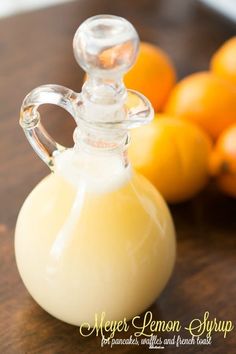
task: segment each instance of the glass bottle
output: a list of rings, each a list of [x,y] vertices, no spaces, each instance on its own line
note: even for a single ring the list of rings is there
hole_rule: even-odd
[[[149,122],[153,117],[153,110],[148,100],[141,94],[125,88],[122,77],[133,64],[137,55],[139,43],[138,35],[132,25],[124,19],[116,16],[100,15],[88,19],[78,29],[74,37],[73,46],[76,59],[80,65],[88,74],[80,94],[58,85],[47,85],[36,88],[26,96],[22,104],[20,122],[27,138],[39,157],[49,166],[51,173],[38,184],[29,195],[23,205],[18,217],[15,234],[15,250],[18,269],[26,288],[39,305],[58,319],[76,325],[86,322],[92,325],[96,314],[105,313],[107,320],[128,320],[147,309],[154,301],[163,289],[171,275],[175,258],[175,233],[168,207],[161,196],[147,179],[133,171],[128,160],[127,151],[129,140],[128,130]],[[40,121],[39,106],[46,103],[55,104],[69,112],[77,124],[74,134],[74,148],[66,148],[57,143],[46,131]]]

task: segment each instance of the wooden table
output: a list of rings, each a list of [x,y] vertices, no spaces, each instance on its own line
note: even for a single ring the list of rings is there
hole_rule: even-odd
[[[188,0],[165,0],[161,1],[149,0],[121,0],[117,1],[103,0],[79,0],[81,1],[0,20],[0,201],[0,354],[46,353],[101,353],[106,352],[125,353],[149,351],[146,347],[118,346],[112,349],[100,347],[100,339],[93,336],[85,339],[80,336],[77,328],[60,322],[43,311],[29,296],[20,279],[15,265],[13,241],[15,224],[18,212],[26,196],[48,171],[44,164],[38,159],[26,140],[18,124],[19,110],[23,97],[33,88],[44,83],[57,83],[80,91],[83,73],[74,61],[71,44],[73,35],[80,22],[89,16],[100,13],[109,13],[124,16],[135,25],[142,39],[158,44],[170,54],[174,61],[180,77],[198,70],[204,70],[208,68],[210,56],[224,40],[235,34],[235,26],[224,21]],[[178,256],[175,271],[166,289],[152,307],[154,319],[171,320],[179,320],[186,326],[191,319],[201,317],[206,310],[210,312],[211,318],[236,321],[236,201],[225,197],[210,188],[190,202],[171,208],[174,216],[178,238]],[[66,145],[72,145],[73,121],[60,109],[50,107],[45,110],[45,124],[54,137]],[[224,339],[222,334],[215,333],[212,346],[197,346],[181,347],[178,351],[185,353],[236,353],[235,330]],[[166,347],[164,353],[175,352],[176,348]]]

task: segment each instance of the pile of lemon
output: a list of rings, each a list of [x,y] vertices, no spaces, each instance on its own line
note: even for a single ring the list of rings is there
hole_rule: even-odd
[[[180,202],[191,198],[204,188],[211,177],[215,178],[217,184],[221,190],[231,196],[236,197],[236,37],[233,37],[222,45],[211,58],[209,71],[195,73],[176,83],[176,72],[172,62],[166,53],[156,46],[146,43],[141,43],[140,53],[135,65],[125,77],[125,83],[127,87],[138,90],[148,97],[157,113],[153,122],[144,127],[135,129],[131,134],[132,142],[129,151],[130,159],[136,169],[149,178],[168,202],[173,203]]]

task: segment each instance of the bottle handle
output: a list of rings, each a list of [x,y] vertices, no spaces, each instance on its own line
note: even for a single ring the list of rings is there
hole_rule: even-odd
[[[149,100],[142,94],[141,93],[131,89],[127,89],[127,94],[128,92],[126,103],[125,101],[125,106],[127,110],[127,120],[124,120],[123,125],[127,125],[127,128],[130,129],[138,127],[145,125],[149,123],[153,120],[154,115],[154,111],[152,106]]]
[[[46,104],[53,104],[61,107],[71,114],[74,119],[76,116],[76,102],[78,105],[78,102],[80,95],[65,87],[58,85],[43,85],[31,91],[25,98],[21,106],[20,123],[29,142],[38,155],[48,166],[53,172],[54,168],[54,156],[58,153],[66,149],[66,148],[58,143],[51,137],[42,124],[40,114],[38,111],[39,106]]]

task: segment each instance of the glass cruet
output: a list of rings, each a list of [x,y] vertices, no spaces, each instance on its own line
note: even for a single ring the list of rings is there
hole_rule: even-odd
[[[26,199],[19,213],[15,234],[15,249],[17,265],[24,284],[37,303],[53,316],[70,324],[79,325],[85,322],[93,325],[95,316],[104,312],[107,320],[128,320],[147,309],[154,301],[163,289],[171,275],[175,258],[175,232],[168,208],[162,197],[149,181],[131,169],[128,159],[129,129],[146,124],[153,118],[153,111],[149,102],[142,94],[125,88],[122,77],[134,63],[138,51],[139,39],[134,27],[126,20],[117,16],[99,15],[88,19],[79,27],[74,37],[73,46],[76,60],[87,73],[87,78],[80,94],[59,85],[47,85],[36,88],[25,97],[21,110],[20,123],[30,144],[42,160],[49,166],[51,173],[36,186]],[[74,135],[74,148],[66,148],[55,141],[46,131],[41,123],[38,109],[41,104],[52,104],[60,106],[70,113],[77,123]]]

